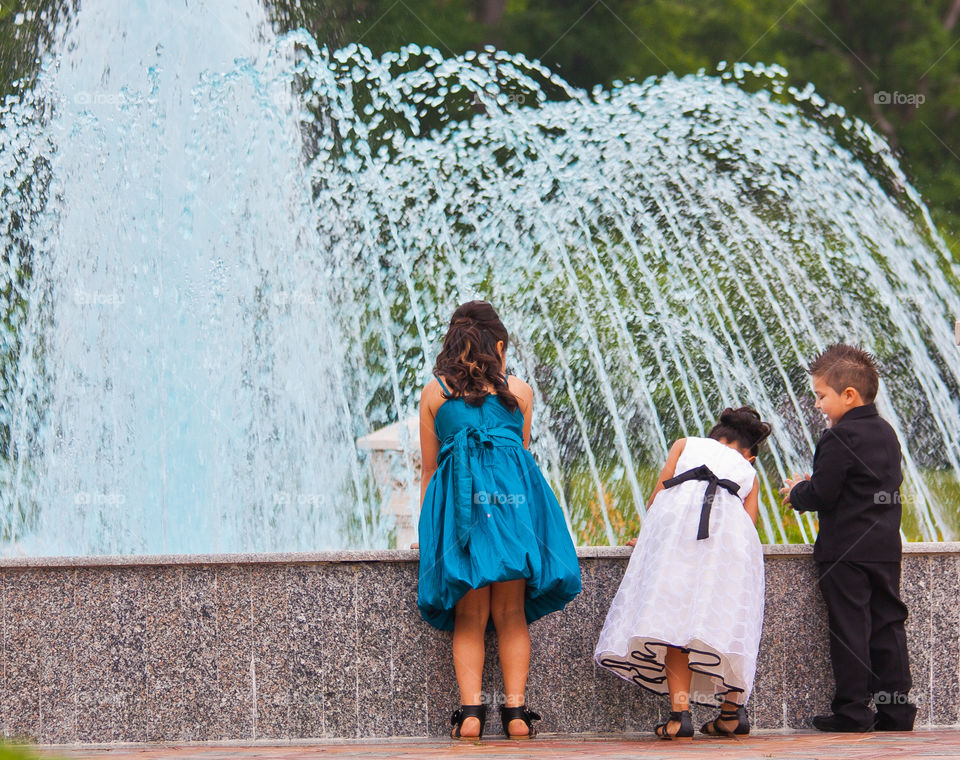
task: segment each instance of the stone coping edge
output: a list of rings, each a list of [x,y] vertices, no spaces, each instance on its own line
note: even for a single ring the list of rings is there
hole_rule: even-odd
[[[119,555],[11,557],[0,557],[0,568],[48,568],[195,565],[280,564],[315,564],[393,562],[413,562],[419,559],[418,550],[339,550],[335,551],[211,554]],[[960,542],[918,542],[903,544],[903,554],[960,554]],[[633,550],[625,546],[582,546],[577,548],[577,556],[582,559],[628,558]],[[763,546],[764,555],[772,558],[812,555],[812,544],[771,544]]]

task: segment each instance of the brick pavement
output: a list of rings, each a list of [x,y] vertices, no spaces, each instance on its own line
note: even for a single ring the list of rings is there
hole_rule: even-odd
[[[604,737],[542,736],[528,743],[493,739],[479,743],[453,743],[448,741],[426,740],[365,741],[352,743],[310,742],[283,743],[224,743],[144,745],[37,746],[31,754],[44,760],[55,758],[113,760],[304,760],[315,758],[335,760],[384,760],[396,758],[411,760],[438,758],[475,758],[479,760],[519,760],[523,758],[550,760],[586,760],[593,758],[608,760],[670,760],[688,758],[709,758],[713,760],[748,760],[754,758],[793,760],[883,760],[960,758],[960,730],[918,730],[912,733],[826,734],[811,731],[781,732],[759,732],[744,739],[717,739],[697,736],[693,741],[669,743],[648,735]]]

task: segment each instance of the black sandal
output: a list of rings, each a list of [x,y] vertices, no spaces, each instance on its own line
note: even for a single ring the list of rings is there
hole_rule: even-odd
[[[692,739],[694,734],[691,714],[689,710],[671,711],[667,722],[657,725],[654,730],[655,735],[662,739],[670,740],[679,739]],[[667,730],[667,725],[673,721],[681,723],[675,734],[670,734]]]
[[[735,710],[729,710],[721,709],[718,717],[704,724],[700,729],[701,733],[711,736],[721,736],[728,737],[748,735],[750,731],[750,727],[746,711],[744,706],[740,706]],[[737,727],[731,731],[724,730],[719,724],[721,722],[729,722],[735,719],[737,720]]]
[[[463,741],[479,741],[482,737],[486,720],[487,706],[482,704],[480,705],[462,705],[451,714],[451,723],[454,727],[451,732],[451,738]],[[460,731],[464,720],[471,717],[479,720],[480,724],[480,728],[478,736],[474,737],[461,736]]]
[[[517,707],[509,707],[501,705],[500,710],[502,725],[504,734],[508,739],[519,740],[533,739],[537,733],[536,728],[532,726],[532,721],[542,719],[540,715],[528,709],[525,705]],[[528,728],[528,733],[524,735],[512,735],[509,731],[509,723],[515,719],[523,720],[526,724]]]

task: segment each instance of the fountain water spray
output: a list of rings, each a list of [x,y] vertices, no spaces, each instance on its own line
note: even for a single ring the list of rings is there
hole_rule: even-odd
[[[513,337],[508,362],[535,390],[534,448],[581,543],[618,543],[634,532],[671,439],[705,433],[723,406],[755,405],[775,429],[761,460],[761,535],[765,541],[811,541],[817,525],[778,506],[781,476],[808,467],[820,422],[803,368],[814,354],[835,340],[861,343],[880,357],[885,371],[879,405],[904,442],[908,538],[956,538],[960,357],[950,344],[949,319],[960,311],[958,273],[922,202],[880,137],[811,90],[788,90],[778,67],[721,66],[719,71],[581,91],[524,56],[489,49],[452,58],[412,45],[378,58],[357,44],[330,52],[302,30],[276,36],[256,3],[238,0],[197,11],[172,28],[151,17],[156,8],[85,1],[35,79],[0,110],[0,162],[5,186],[0,228],[4,243],[3,464],[0,509],[4,553],[55,554],[276,550],[388,545],[391,526],[377,515],[383,495],[355,438],[413,415],[454,306],[476,296],[493,301]],[[396,465],[415,517],[420,486],[402,454]]]

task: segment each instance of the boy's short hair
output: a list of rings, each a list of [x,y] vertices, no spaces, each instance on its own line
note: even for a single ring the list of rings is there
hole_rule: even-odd
[[[820,378],[838,394],[848,387],[856,389],[865,403],[872,403],[876,398],[879,386],[879,376],[875,356],[856,346],[838,343],[830,346],[812,361],[807,369],[808,374]]]

